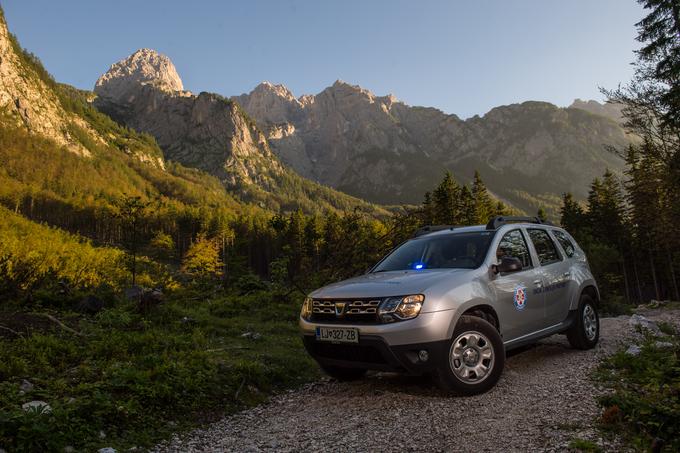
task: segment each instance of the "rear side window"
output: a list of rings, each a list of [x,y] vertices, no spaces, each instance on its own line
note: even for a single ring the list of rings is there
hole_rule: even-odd
[[[503,236],[496,251],[496,257],[499,263],[503,256],[508,256],[518,258],[522,263],[524,269],[532,267],[530,255],[526,242],[520,230],[512,230]]]
[[[554,243],[546,231],[542,229],[529,229],[528,232],[535,249],[539,258],[540,265],[545,265],[559,261],[560,261],[560,256]]]
[[[573,257],[575,253],[575,248],[573,244],[564,232],[557,230],[552,230],[555,237],[568,257]]]

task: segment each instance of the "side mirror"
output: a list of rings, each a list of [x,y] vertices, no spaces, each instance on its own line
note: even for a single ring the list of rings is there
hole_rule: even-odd
[[[501,258],[501,263],[493,266],[493,269],[496,274],[501,273],[510,273],[520,271],[523,267],[521,262],[518,258],[506,256]]]

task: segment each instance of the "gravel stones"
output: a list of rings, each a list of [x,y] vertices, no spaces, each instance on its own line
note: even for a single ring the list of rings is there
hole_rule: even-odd
[[[346,383],[325,379],[276,396],[267,403],[225,418],[209,426],[172,439],[156,447],[155,452],[249,452],[276,451],[285,452],[330,450],[335,451],[566,451],[572,438],[592,440],[606,451],[622,451],[622,446],[601,437],[594,423],[601,411],[595,400],[602,392],[589,377],[590,371],[606,356],[614,352],[633,336],[634,330],[627,317],[601,318],[601,341],[593,350],[581,351],[570,348],[564,336],[552,336],[531,347],[509,353],[504,372],[498,385],[486,394],[469,397],[453,397],[442,394],[427,377],[410,377],[387,373],[373,373],[361,381]],[[680,318],[680,311],[646,312],[650,319],[668,318],[677,323]]]

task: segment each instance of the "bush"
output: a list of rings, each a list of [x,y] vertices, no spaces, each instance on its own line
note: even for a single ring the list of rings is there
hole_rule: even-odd
[[[633,356],[621,351],[604,361],[596,372],[596,376],[610,390],[609,394],[600,398],[599,402],[605,409],[601,422],[605,428],[626,436],[635,447],[642,450],[650,449],[653,442],[663,443],[668,451],[680,451],[680,372],[680,338],[675,330],[666,325],[663,329],[672,335],[662,339],[647,337],[638,356]],[[671,343],[670,347],[662,343]]]

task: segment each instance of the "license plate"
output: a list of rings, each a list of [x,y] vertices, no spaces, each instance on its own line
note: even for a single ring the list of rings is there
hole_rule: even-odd
[[[358,329],[350,328],[320,327],[316,327],[316,338],[318,341],[322,341],[344,343],[358,343],[359,339],[359,333]]]

